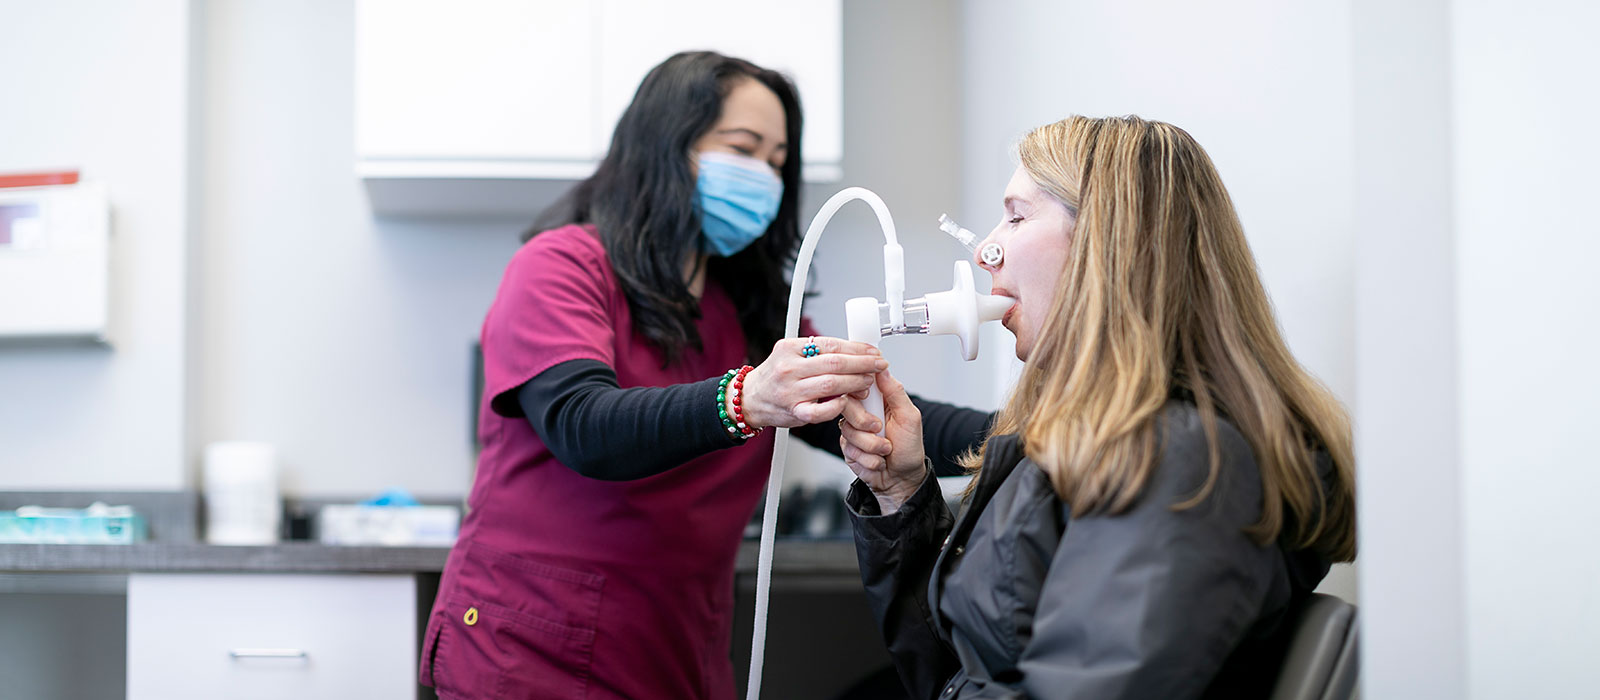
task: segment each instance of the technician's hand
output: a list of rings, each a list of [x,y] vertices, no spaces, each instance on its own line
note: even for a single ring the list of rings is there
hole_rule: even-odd
[[[865,390],[870,387],[876,372],[888,366],[875,346],[819,335],[813,339],[821,354],[806,358],[802,351],[812,338],[785,339],[778,341],[767,359],[748,374],[744,381],[742,405],[746,423],[754,427],[794,427],[831,420],[843,410],[848,394]]]
[[[853,395],[846,404],[841,422],[841,448],[847,465],[876,496],[883,514],[894,513],[919,488],[928,475],[925,464],[920,411],[911,401],[902,384],[892,377],[887,370],[879,373],[877,381],[883,397],[887,426],[882,437],[876,434],[880,427],[878,418],[870,414],[859,399]]]

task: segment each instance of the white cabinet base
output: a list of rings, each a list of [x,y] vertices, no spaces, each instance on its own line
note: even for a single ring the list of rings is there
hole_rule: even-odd
[[[292,698],[300,699],[409,698],[416,695],[416,582],[408,575],[158,574],[132,574],[128,586],[128,700]]]

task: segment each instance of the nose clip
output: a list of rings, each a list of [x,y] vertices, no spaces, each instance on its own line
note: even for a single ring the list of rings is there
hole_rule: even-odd
[[[992,242],[984,245],[979,253],[980,259],[984,264],[994,268],[1000,265],[1003,259],[1003,248],[997,243]]]

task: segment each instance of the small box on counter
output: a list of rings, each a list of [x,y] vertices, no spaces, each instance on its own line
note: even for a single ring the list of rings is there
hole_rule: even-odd
[[[453,506],[341,504],[323,506],[319,511],[318,522],[319,541],[326,545],[435,546],[452,547],[457,537],[461,509]]]
[[[84,509],[29,506],[21,507],[14,511],[0,511],[0,543],[9,544],[129,544],[145,541],[148,537],[148,528],[144,517],[134,512],[132,506],[111,506],[97,502]]]

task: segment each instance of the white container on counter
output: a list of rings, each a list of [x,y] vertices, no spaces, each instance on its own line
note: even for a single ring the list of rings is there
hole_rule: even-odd
[[[405,506],[346,504],[331,504],[321,507],[318,523],[319,539],[322,544],[334,545],[429,546],[453,547],[457,537],[460,518],[460,509],[453,506]]]
[[[273,445],[260,442],[231,441],[211,443],[205,450],[203,477],[206,519],[206,541],[212,544],[227,545],[262,545],[278,542],[282,508],[279,495],[277,455]]]

